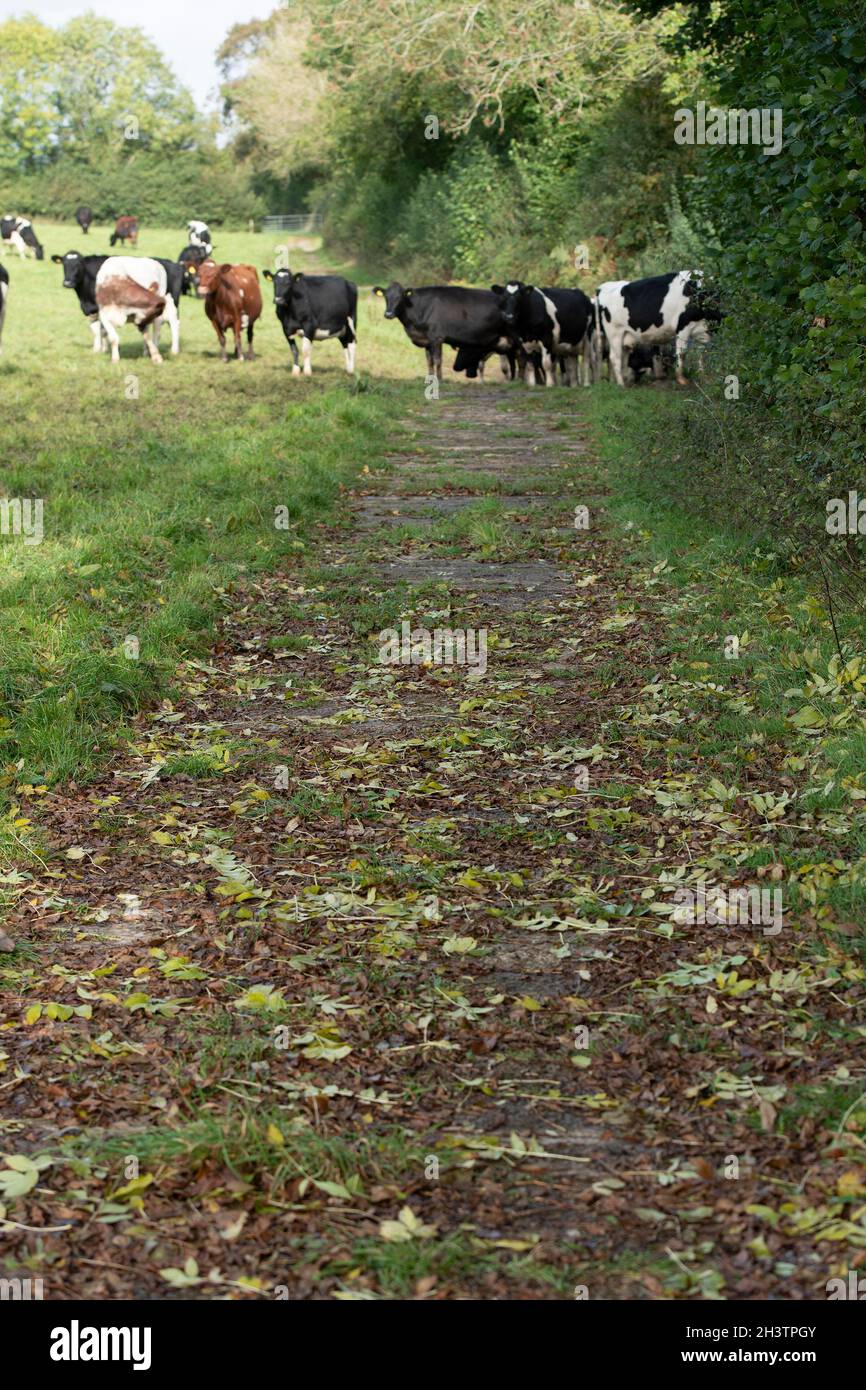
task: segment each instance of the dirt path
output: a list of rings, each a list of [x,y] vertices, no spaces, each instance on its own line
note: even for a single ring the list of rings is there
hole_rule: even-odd
[[[734,674],[723,692],[673,677],[665,647],[670,596],[606,521],[604,491],[581,426],[577,393],[557,392],[557,404],[509,387],[447,391],[416,409],[380,473],[362,477],[335,520],[276,574],[227,594],[225,626],[211,659],[180,671],[177,700],[140,720],[133,750],[95,787],[49,798],[47,867],[19,885],[13,999],[2,1039],[5,1148],[23,1174],[6,1203],[6,1268],[44,1275],[47,1297],[321,1297],[817,1297],[835,1269],[864,1251],[862,1146],[843,1115],[835,1134],[810,1117],[788,1120],[782,1103],[849,1063],[859,977],[833,947],[751,924],[728,927],[675,920],[671,892],[686,880],[772,883],[772,852],[746,873],[746,854],[772,846],[763,809],[714,785],[713,759],[698,767],[689,741],[745,696]],[[486,632],[486,673],[461,665],[381,662],[382,632],[410,626]],[[769,747],[755,764],[754,781],[782,792],[782,759]]]

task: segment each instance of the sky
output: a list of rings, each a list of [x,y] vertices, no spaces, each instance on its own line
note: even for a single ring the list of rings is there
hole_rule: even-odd
[[[55,27],[89,10],[120,24],[141,28],[155,41],[179,79],[191,89],[200,110],[214,97],[219,78],[214,59],[215,53],[232,24],[265,17],[275,8],[275,0],[208,0],[201,4],[183,0],[87,0],[0,0],[0,19],[28,13]]]

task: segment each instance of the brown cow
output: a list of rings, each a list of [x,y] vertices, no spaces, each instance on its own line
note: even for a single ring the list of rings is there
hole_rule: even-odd
[[[124,275],[112,275],[96,285],[96,301],[100,323],[111,347],[111,362],[119,362],[119,343],[117,328],[132,320],[141,332],[146,350],[155,364],[163,361],[155,343],[150,340],[147,329],[166,312],[166,297],[157,293],[156,282],[147,289]]]
[[[235,337],[235,356],[244,361],[242,330],[246,328],[248,348],[246,356],[251,362],[254,358],[253,345],[254,324],[262,312],[262,300],[258,276],[254,267],[247,265],[216,264],[212,261],[205,261],[197,269],[198,295],[205,291],[205,312],[213,324],[220,343],[222,360],[227,362],[226,333],[230,327]],[[195,268],[190,266],[191,276]]]
[[[116,219],[115,229],[110,238],[110,246],[114,246],[119,239],[125,245],[127,238],[133,245],[137,244],[139,228],[138,218],[134,216],[121,216]]]

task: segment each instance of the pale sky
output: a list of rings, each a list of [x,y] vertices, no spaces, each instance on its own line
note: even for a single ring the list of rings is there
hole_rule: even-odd
[[[31,12],[45,23],[56,27],[89,10],[120,24],[141,28],[155,41],[179,79],[191,90],[200,108],[213,103],[219,79],[213,56],[232,24],[265,17],[276,7],[276,0],[205,0],[197,5],[194,0],[144,0],[141,4],[127,0],[19,0],[0,0],[0,20]]]

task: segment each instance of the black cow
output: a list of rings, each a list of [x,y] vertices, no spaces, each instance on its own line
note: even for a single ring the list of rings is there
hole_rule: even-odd
[[[2,335],[5,318],[9,288],[9,276],[7,271],[4,266],[0,265],[0,343],[2,343]]]
[[[527,354],[520,345],[513,347],[498,347],[502,375],[508,380],[525,379],[530,368],[541,383],[546,380],[540,353]],[[452,367],[455,373],[466,372],[467,378],[483,381],[486,362],[491,355],[492,351],[461,347],[457,351]]]
[[[93,352],[99,352],[103,346],[96,299],[96,277],[99,270],[108,257],[103,255],[83,256],[76,251],[71,251],[63,256],[53,255],[51,261],[63,267],[63,287],[74,289],[78,297],[81,310],[90,323],[93,336]]]
[[[302,334],[303,374],[311,375],[312,342],[336,337],[344,348],[346,372],[354,373],[357,314],[357,285],[339,276],[320,276],[292,273],[288,268],[272,272],[267,269],[263,271],[265,278],[273,281],[276,313],[293,356],[292,374],[299,374],[298,352],[294,339],[298,332]]]
[[[92,209],[86,205],[80,205],[75,212],[75,218],[83,234],[87,234],[93,219]]]
[[[395,281],[386,289],[376,286],[372,292],[385,300],[385,319],[398,318],[413,344],[425,349],[429,374],[441,379],[442,348],[445,343],[455,348],[473,350],[473,354],[465,354],[463,360],[468,364],[475,353],[479,362],[496,350],[508,351],[514,347],[514,336],[504,324],[498,299],[491,291],[464,287],[442,286],[407,289]]]
[[[182,288],[184,294],[196,292],[195,279],[189,272],[189,266],[198,266],[208,259],[208,254],[204,247],[189,245],[182,250],[177,259],[178,263],[182,265],[185,271]]]
[[[565,359],[567,381],[571,385],[578,357],[583,354],[585,371],[583,380],[589,385],[589,331],[592,321],[592,306],[588,297],[579,289],[540,288],[514,280],[505,286],[492,286],[493,292],[498,298],[504,322],[529,356],[526,375],[529,385],[536,383],[532,355],[540,352],[547,387],[555,385],[557,359]]]
[[[173,300],[179,311],[180,308],[180,298],[182,294],[191,293],[191,280],[189,274],[188,264],[174,261],[164,258],[154,257],[154,259],[165,268],[167,280],[167,293]]]

